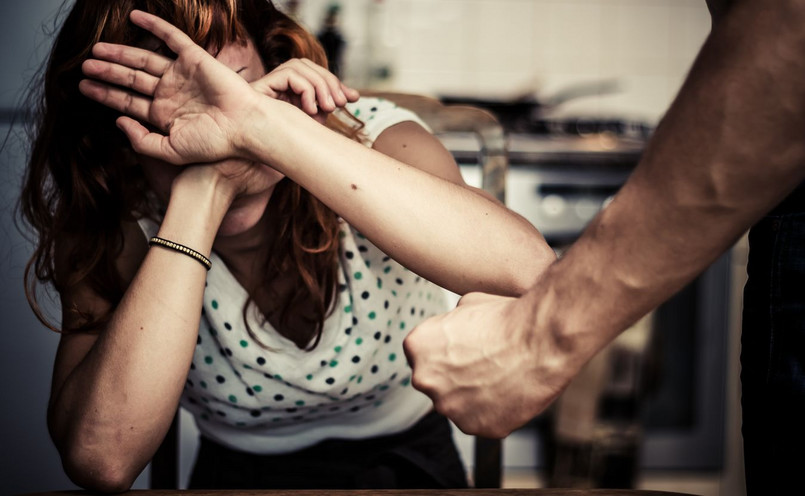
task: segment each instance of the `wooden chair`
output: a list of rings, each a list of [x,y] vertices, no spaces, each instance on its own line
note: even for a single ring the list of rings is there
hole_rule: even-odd
[[[487,111],[476,107],[461,105],[444,105],[435,98],[407,93],[361,91],[362,96],[374,96],[387,99],[418,114],[436,135],[448,133],[471,133],[475,135],[480,146],[478,161],[482,170],[482,188],[505,204],[505,184],[508,162],[505,132],[496,118]],[[179,416],[178,411],[168,432],[151,463],[150,485],[152,489],[177,489],[179,485]],[[474,448],[473,479],[475,488],[497,488],[501,486],[502,440],[484,438],[476,436]]]

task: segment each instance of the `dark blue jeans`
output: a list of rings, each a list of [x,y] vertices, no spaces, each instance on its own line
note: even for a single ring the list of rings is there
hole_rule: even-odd
[[[741,362],[743,425],[747,495],[798,494],[805,485],[805,188],[801,186],[791,196],[750,230],[749,243],[748,281],[744,293],[744,305]]]

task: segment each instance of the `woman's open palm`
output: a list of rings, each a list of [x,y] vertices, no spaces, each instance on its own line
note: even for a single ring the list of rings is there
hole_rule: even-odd
[[[87,60],[83,67],[85,74],[101,81],[83,80],[80,85],[82,94],[127,115],[118,119],[118,124],[128,137],[135,151],[175,164],[182,164],[214,161],[237,155],[235,141],[237,123],[253,108],[251,96],[258,96],[246,81],[192,41],[185,33],[160,18],[141,11],[132,11],[131,20],[164,41],[178,57],[174,60],[141,48],[103,43],[96,44],[93,50],[94,59]],[[141,123],[150,123],[157,131],[149,130]]]

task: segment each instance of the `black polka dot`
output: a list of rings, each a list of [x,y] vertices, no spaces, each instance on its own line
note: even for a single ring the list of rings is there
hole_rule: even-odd
[[[334,384],[335,380],[334,378],[330,377],[325,380],[325,382],[329,385],[330,385]]]
[[[420,310],[420,316],[423,317],[425,313],[424,309],[422,310]]]
[[[294,413],[298,411],[298,410],[299,409],[291,407],[293,408],[288,408],[287,407],[286,412],[290,413]]]
[[[392,381],[396,379],[398,375],[397,373],[394,373],[390,378],[389,380]]]
[[[417,283],[421,281],[421,277],[419,276],[418,275],[415,279],[416,284]]]
[[[358,321],[357,317],[353,316],[352,320],[353,324],[354,325],[358,325]]]
[[[269,373],[264,373],[263,376],[269,379],[273,379],[273,375]]]
[[[375,399],[375,395],[369,395],[365,397],[365,399],[366,401],[370,401],[374,399]]]
[[[200,335],[198,336],[197,337],[197,345],[200,345],[202,343],[202,339]]]
[[[261,365],[265,365],[266,361],[264,357],[258,357],[256,360],[257,364],[263,366]]]
[[[369,299],[370,295],[371,294],[367,291],[363,291],[365,292],[362,292],[361,297],[364,299]]]
[[[374,106],[373,107],[372,106],[370,110],[371,112],[375,112],[379,109],[375,106]]]
[[[189,399],[187,399],[190,404],[196,405],[197,403],[197,402],[194,398],[190,397],[187,398]]]
[[[226,417],[226,413],[222,411],[218,410],[216,410],[216,414],[222,417]]]
[[[368,252],[368,248],[366,246],[360,245],[359,247],[358,245],[358,250],[362,253],[364,253]]]
[[[350,335],[352,331],[352,329],[353,328],[349,327],[344,330],[345,334]]]
[[[343,292],[347,290],[347,286],[344,284],[339,284],[338,286],[339,292]]]
[[[304,416],[300,415],[296,416],[295,416],[290,420],[299,421],[304,419]]]
[[[241,377],[241,373],[237,371],[234,371],[234,372],[236,376],[236,377],[240,378]]]
[[[229,357],[233,356],[233,353],[231,349],[227,348],[225,348],[225,351],[226,355],[231,356]]]
[[[284,398],[285,397],[281,394],[276,394],[274,397],[275,400],[278,401],[282,401]]]
[[[328,362],[326,360],[322,360],[321,362],[320,360],[320,366],[323,367],[327,366]]]
[[[247,394],[250,396],[254,396],[254,392],[251,387],[247,387],[246,390]]]
[[[377,331],[374,335],[374,339],[376,340],[380,340],[381,336],[382,338],[382,333],[379,331]]]
[[[352,412],[356,412],[360,410],[360,407],[358,406],[354,406],[348,411]]]
[[[360,357],[356,355],[352,357],[352,362],[355,363],[359,363],[360,361]]]
[[[249,414],[253,417],[260,417],[262,414],[260,410],[251,410]]]
[[[350,260],[354,258],[354,253],[351,251],[346,251],[345,253],[345,257]]]
[[[329,410],[335,412],[333,411],[337,411],[341,409],[340,408],[339,406],[334,406],[329,409]]]
[[[415,315],[416,311],[415,307],[412,307],[410,311],[410,313],[412,316]]]
[[[343,395],[347,394],[348,390],[348,388],[344,388],[341,392],[340,394]]]
[[[194,387],[194,384],[192,380],[188,379],[186,382],[187,386],[192,387],[190,388]]]
[[[390,257],[389,256],[385,256],[382,258],[382,262],[386,262],[390,260]]]
[[[190,368],[191,370],[195,370],[196,367],[195,364],[191,362]]]
[[[386,343],[389,343],[391,341],[391,337],[390,335],[386,335],[384,339],[385,344]]]
[[[216,377],[217,382],[221,384],[225,382],[226,379],[223,376],[219,375]]]
[[[384,309],[388,309],[389,307],[389,302],[390,301],[386,300],[384,302]]]
[[[375,374],[376,373],[377,373],[379,369],[377,365],[373,365],[371,369],[371,373]]]
[[[400,278],[396,278],[396,280],[395,280],[398,285],[403,285],[403,280]]]

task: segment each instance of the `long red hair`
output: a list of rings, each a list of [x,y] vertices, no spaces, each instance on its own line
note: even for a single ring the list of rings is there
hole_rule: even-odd
[[[188,34],[198,44],[213,50],[251,36],[268,72],[289,59],[304,57],[326,67],[326,57],[316,38],[266,0],[76,0],[57,36],[49,58],[30,96],[32,147],[20,203],[22,215],[38,234],[37,246],[25,270],[26,295],[37,317],[51,329],[60,330],[49,323],[37,301],[37,285],[50,283],[59,291],[83,281],[114,307],[122,297],[126,286],[114,265],[123,248],[122,223],[144,217],[158,218],[142,173],[126,138],[114,126],[117,113],[80,95],[81,63],[88,58],[92,46],[99,41],[153,47],[156,39],[130,22],[128,15],[135,8],[161,16]],[[301,187],[286,178],[276,186],[269,207],[278,223],[279,236],[267,255],[270,261],[264,280],[273,280],[280,272],[295,274],[294,290],[278,303],[280,325],[277,330],[301,347],[318,342],[325,319],[336,295],[339,221],[336,214]],[[79,326],[60,332],[89,331],[102,328],[111,315],[88,316],[76,308],[62,310],[77,314]],[[288,324],[291,316],[312,304],[314,311],[304,319],[316,323],[312,328],[294,329]],[[354,138],[358,131],[331,117],[327,125]],[[57,242],[66,262],[67,269],[56,271]]]

